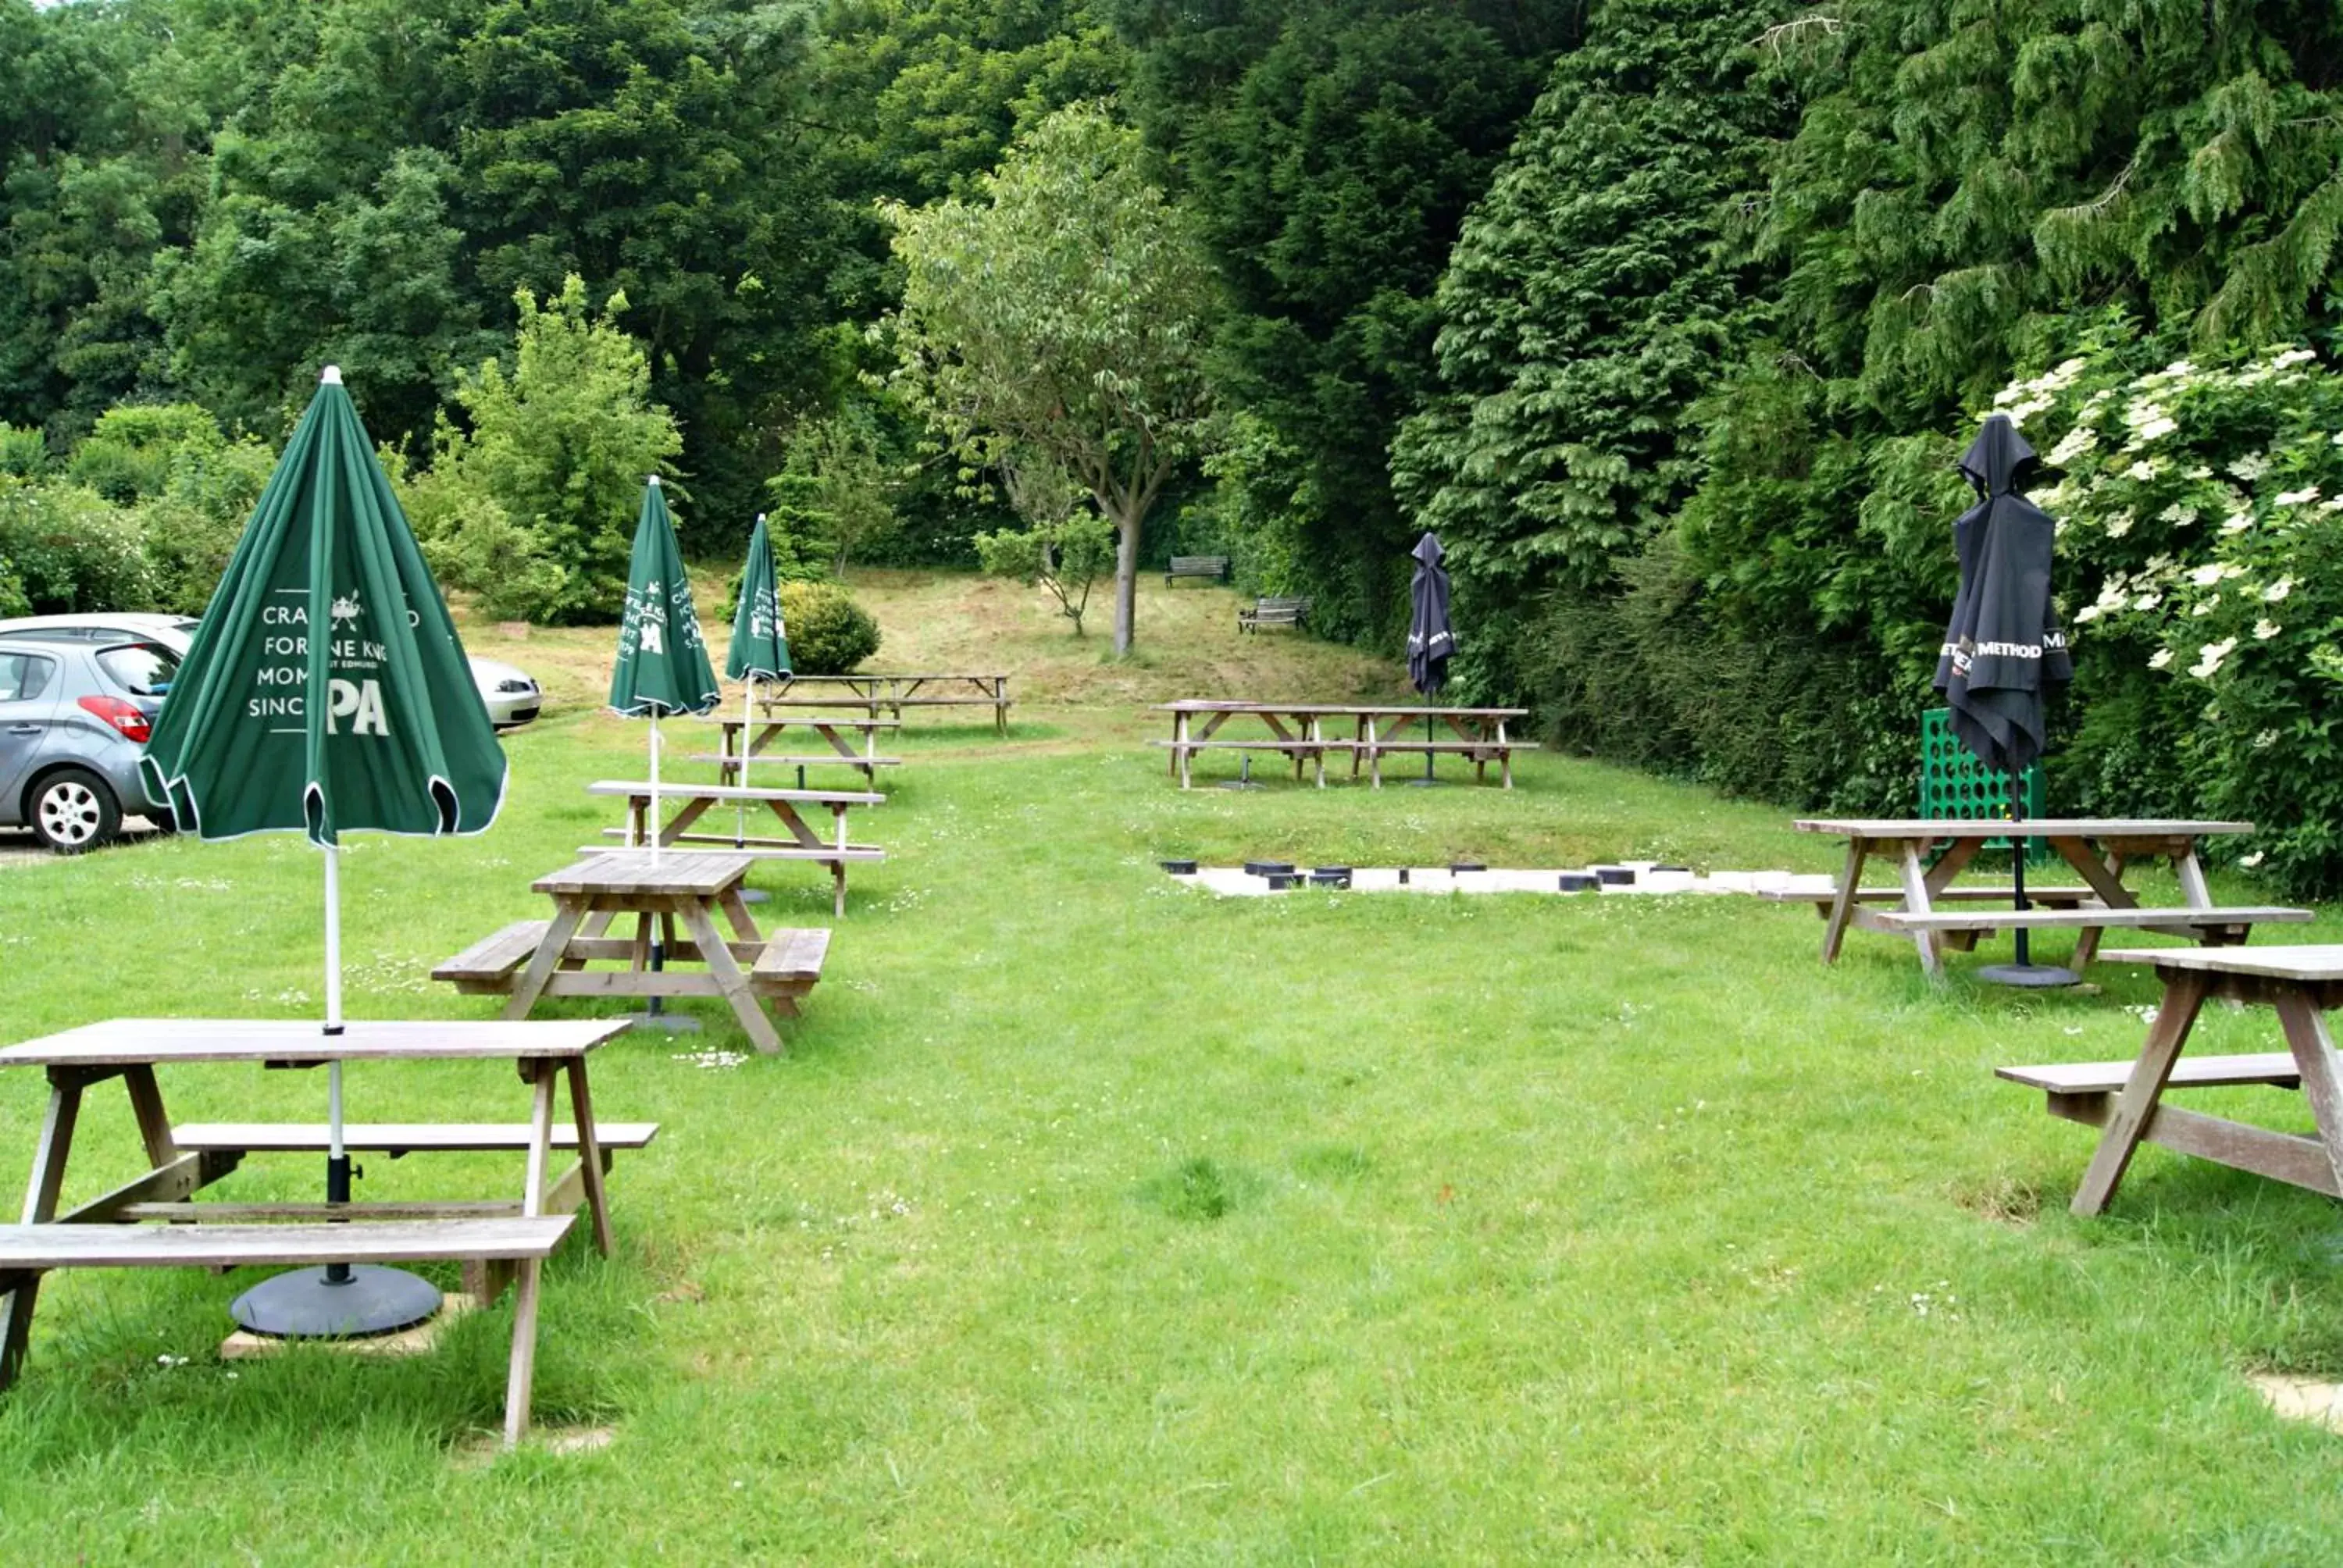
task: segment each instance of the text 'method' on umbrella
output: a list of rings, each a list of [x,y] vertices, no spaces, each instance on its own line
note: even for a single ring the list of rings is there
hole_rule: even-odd
[[[1407,642],[1407,663],[1411,684],[1425,699],[1427,705],[1445,687],[1448,663],[1455,647],[1450,614],[1451,590],[1449,575],[1442,564],[1444,552],[1435,534],[1426,531],[1411,552],[1417,564],[1411,580],[1411,621]],[[1424,783],[1433,779],[1433,719],[1425,714],[1427,748]]]
[[[2046,739],[2046,695],[2071,679],[2071,658],[2050,595],[2056,525],[2025,493],[2036,471],[2036,454],[2006,415],[1990,416],[1958,465],[1978,498],[1954,524],[1959,583],[1934,684],[1946,697],[1952,732],[1986,768],[2008,776],[2013,816],[2023,810],[2022,773],[2041,756]],[[2031,966],[2025,927],[2016,930],[2017,963],[1980,971],[1987,978],[2034,985],[2073,983],[2072,971]],[[2025,910],[2023,844],[2015,851],[2016,907]]]
[[[337,369],[329,367],[249,518],[155,724],[141,766],[149,797],[182,830],[211,841],[271,832],[300,832],[325,852],[325,1034],[342,1032],[338,862],[341,835],[357,830],[432,836],[484,832],[496,818],[506,788],[507,764],[452,622]],[[437,1290],[404,1271],[340,1265],[277,1276],[239,1298],[234,1312],[246,1327],[279,1334],[377,1333],[417,1320],[437,1307]],[[343,1141],[342,1062],[329,1063],[328,1202],[348,1201],[350,1169]]]

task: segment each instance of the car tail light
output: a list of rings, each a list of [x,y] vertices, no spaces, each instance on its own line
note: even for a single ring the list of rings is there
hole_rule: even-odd
[[[134,704],[121,699],[108,696],[85,696],[78,699],[78,706],[112,727],[129,740],[143,745],[150,739],[152,729],[149,717]]]

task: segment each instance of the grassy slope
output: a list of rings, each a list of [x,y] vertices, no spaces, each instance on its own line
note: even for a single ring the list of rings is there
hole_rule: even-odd
[[[439,1355],[396,1367],[315,1354],[229,1372],[213,1358],[232,1283],[202,1274],[68,1274],[46,1291],[27,1379],[0,1404],[0,1560],[417,1560],[589,1553],[598,1559],[1001,1562],[1457,1561],[2329,1561],[2343,1515],[2338,1440],[2273,1421],[2238,1379],[2249,1365],[2343,1369],[2343,1262],[2329,1202],[2149,1150],[2110,1218],[2081,1223],[2063,1212],[2090,1139],[1988,1071],[2000,1061],[2128,1056],[2144,982],[2109,970],[2107,996],[2030,996],[1920,982],[1906,948],[1857,932],[1835,972],[1816,966],[1812,916],[1749,900],[1200,897],[1168,885],[1158,855],[1552,864],[1640,854],[1731,868],[1829,866],[1774,812],[1553,756],[1531,759],[1517,789],[1174,791],[1141,704],[1172,695],[1391,693],[1392,670],[1304,640],[1235,638],[1230,594],[1150,589],[1134,665],[1107,666],[1014,588],[962,578],[859,584],[888,628],[881,665],[996,663],[1020,673],[1015,735],[914,718],[871,835],[893,858],[864,872],[789,1058],[709,1071],[677,1055],[746,1044],[708,1005],[696,1040],[623,1040],[595,1062],[603,1114],[660,1119],[662,1140],[616,1171],[619,1260],[561,1259],[547,1296],[538,1417],[616,1422],[608,1451],[458,1465],[450,1449],[496,1419],[508,1306],[464,1324]],[[123,1012],[307,1015],[316,991],[315,857],[276,839],[221,847],[174,841],[0,873],[0,1040]],[[540,634],[508,648],[486,628],[475,644],[536,668],[571,705],[512,740],[512,804],[481,842],[361,841],[347,867],[354,1013],[488,1017],[421,978],[433,960],[536,903],[526,886],[610,817],[578,786],[639,769],[641,729],[589,711],[608,633]],[[356,1117],[521,1116],[510,1070],[432,1067],[356,1073]],[[165,1083],[181,1117],[319,1115],[317,1077],[207,1068]],[[507,1191],[510,1161],[370,1161],[371,1197]],[[132,1168],[126,1109],[103,1090],[85,1114],[81,1191]],[[0,1191],[22,1181],[42,1086],[0,1074]],[[772,869],[770,914],[819,924],[828,895],[810,869]],[[268,1161],[236,1175],[218,1196],[307,1195],[311,1162]],[[2264,1049],[2266,1019],[2216,1011],[2207,1047]],[[2226,1098],[2299,1125],[2296,1106],[2239,1091]]]

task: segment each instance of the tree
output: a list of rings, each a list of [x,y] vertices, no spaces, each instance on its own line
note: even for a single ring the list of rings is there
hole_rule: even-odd
[[[950,199],[917,212],[894,203],[883,206],[905,274],[903,305],[885,324],[899,351],[898,383],[971,471],[1000,468],[1003,460],[1030,453],[1078,478],[1118,532],[1113,649],[1122,655],[1132,648],[1139,547],[1144,520],[1178,465],[1199,447],[1207,405],[1202,366],[1214,288],[1209,266],[1182,216],[1141,173],[1140,138],[1095,104],[1072,106],[1042,120],[980,184],[981,200]]]
[[[1312,627],[1337,636],[1395,644],[1405,624],[1411,524],[1392,494],[1387,451],[1400,423],[1433,395],[1434,290],[1467,210],[1483,194],[1558,52],[1573,45],[1589,6],[1580,0],[1112,0],[1117,23],[1139,56],[1127,100],[1152,146],[1164,153],[1231,297],[1211,370],[1216,404],[1251,417],[1247,459],[1222,471],[1223,515],[1256,517],[1270,533],[1238,554],[1291,562],[1285,588],[1313,598]]]
[[[901,526],[891,498],[900,476],[890,472],[881,451],[879,434],[868,410],[856,405],[823,417],[801,421],[788,440],[785,470],[767,486],[777,499],[800,500],[798,526],[808,524],[830,553],[832,571],[842,578],[850,558],[890,538]],[[784,486],[784,479],[802,477],[803,486]]]
[[[1748,44],[1765,17],[1744,0],[1615,0],[1594,14],[1583,45],[1562,57],[1491,188],[1466,221],[1440,286],[1439,397],[1405,424],[1393,451],[1393,483],[1421,528],[1438,529],[1478,618],[1517,617],[1558,588],[1573,598],[1611,589],[1618,561],[1659,528],[1699,479],[1697,434],[1679,439],[1686,408],[1724,372],[1763,319],[1765,273],[1727,240],[1728,198],[1763,179],[1765,152],[1795,124],[1795,103]],[[1473,668],[1488,698],[1518,690],[1503,658],[1518,638],[1483,636]]]
[[[644,350],[616,324],[628,301],[613,295],[598,317],[589,314],[583,282],[574,274],[543,307],[527,289],[515,297],[520,322],[513,369],[492,358],[461,379],[457,396],[471,422],[468,433],[441,421],[430,475],[408,483],[417,532],[463,586],[492,594],[502,610],[561,625],[614,618],[623,603],[631,538],[646,476],[667,466],[682,446],[673,416],[649,399],[649,371]]]
[[[1046,459],[1010,457],[1001,471],[1014,508],[1031,523],[1025,530],[1000,530],[976,535],[974,544],[985,570],[1043,587],[1059,604],[1061,614],[1073,622],[1074,636],[1082,637],[1089,598],[1097,578],[1114,563],[1114,528],[1097,512],[1085,508],[1081,487]]]

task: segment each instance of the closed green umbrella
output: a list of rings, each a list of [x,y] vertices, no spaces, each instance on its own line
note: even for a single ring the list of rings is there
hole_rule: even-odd
[[[268,832],[301,832],[325,851],[325,1034],[342,1032],[338,869],[340,835],[367,830],[412,835],[478,834],[494,821],[506,789],[507,764],[451,620],[337,370],[330,367],[255,508],[168,693],[140,764],[149,796],[182,829],[211,841]],[[237,1301],[236,1313],[249,1327],[277,1333],[374,1332],[404,1325],[437,1308],[438,1292],[402,1271],[334,1266],[277,1277]],[[329,1064],[328,1201],[348,1201],[349,1163],[342,1143],[342,1063]]]
[[[759,513],[752,530],[727,658],[726,675],[744,682],[742,740],[738,782],[746,785],[751,706],[756,681],[788,678],[792,672],[779,598],[777,569],[764,514]],[[736,810],[736,842],[745,835],[745,801]]]
[[[617,656],[611,680],[609,706],[623,716],[650,718],[650,849],[657,854],[659,819],[659,790],[660,749],[658,719],[670,713],[707,714],[720,702],[720,689],[709,658],[690,594],[690,586],[658,476],[649,475],[633,543]]]
[[[650,719],[649,830],[650,857],[658,859],[661,827],[659,718],[669,713],[706,714],[717,707],[721,696],[690,597],[690,587],[658,475],[649,475],[631,551],[628,585],[609,698],[609,706],[625,717],[647,716]],[[656,994],[636,1023],[687,1030],[698,1028],[696,1020],[668,1015]],[[655,937],[649,948],[652,969],[663,969],[663,944]]]

